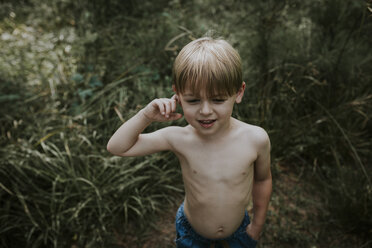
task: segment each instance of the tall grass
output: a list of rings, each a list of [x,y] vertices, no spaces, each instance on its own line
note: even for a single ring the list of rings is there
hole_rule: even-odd
[[[2,82],[7,77],[7,82],[1,84],[1,103],[8,107],[1,109],[1,134],[0,197],[1,201],[0,220],[0,242],[2,247],[69,247],[74,244],[79,246],[94,247],[118,244],[114,232],[126,233],[130,222],[140,227],[149,222],[154,214],[180,197],[182,190],[179,168],[173,156],[168,153],[162,153],[144,158],[120,158],[111,156],[105,149],[108,140],[118,126],[127,119],[147,101],[157,95],[169,94],[171,90],[163,90],[161,86],[153,87],[159,79],[159,73],[144,63],[140,58],[136,61],[131,60],[135,55],[129,54],[121,60],[127,61],[108,74],[105,69],[109,62],[105,59],[95,64],[91,61],[96,54],[89,54],[94,43],[100,44],[101,40],[97,40],[92,32],[79,34],[80,30],[88,21],[75,29],[65,25],[51,34],[48,30],[56,27],[48,26],[37,12],[32,12],[31,18],[37,18],[34,22],[27,25],[20,23],[25,17],[18,17],[17,9],[12,9],[12,15],[3,20],[1,28],[7,36],[2,41],[3,52],[7,55],[8,60],[1,59]],[[60,8],[53,3],[50,7],[42,4],[39,12],[46,10],[46,18]],[[134,51],[133,44],[128,44],[124,49]],[[40,33],[37,29],[40,24],[46,31]],[[122,38],[114,37],[119,42]],[[17,58],[20,53],[23,59]]]
[[[25,119],[17,110],[18,116],[12,116],[20,123],[16,128],[15,124],[3,119],[4,125],[13,133],[17,133],[17,129],[27,132],[29,136],[25,135],[8,135],[8,140],[1,146],[0,186],[2,190],[0,196],[2,204],[1,211],[1,238],[2,246],[17,245],[24,247],[65,247],[75,243],[80,245],[93,246],[114,243],[112,234],[114,229],[129,222],[136,222],[139,226],[147,222],[150,214],[159,211],[165,203],[171,204],[182,191],[179,169],[173,156],[168,153],[157,154],[146,158],[130,158],[124,159],[110,156],[105,149],[107,138],[121,122],[118,118],[105,119],[115,106],[110,95],[123,96],[124,91],[110,90],[109,97],[90,101],[83,107],[85,111],[76,116],[68,115],[62,110],[53,112],[53,101],[48,97],[38,97],[28,103],[31,107],[26,106],[18,101],[7,100],[16,107],[30,111]],[[101,115],[102,121],[92,121],[93,116]],[[112,89],[117,86],[117,82],[105,86]],[[37,106],[41,108],[36,111],[32,108]],[[17,244],[10,240],[20,240]],[[129,114],[122,114],[127,119]]]
[[[133,159],[123,161],[117,158],[106,158],[98,154],[91,154],[71,155],[69,151],[63,151],[52,143],[44,142],[41,151],[25,147],[19,148],[13,147],[13,152],[2,155],[1,177],[8,179],[2,181],[2,187],[4,191],[1,198],[6,204],[2,207],[1,224],[3,248],[12,240],[24,241],[18,245],[35,247],[48,246],[61,247],[70,246],[75,242],[81,245],[92,245],[103,244],[115,228],[130,221],[144,223],[144,216],[157,211],[167,201],[172,203],[176,192],[180,192],[179,186],[174,182],[179,170],[172,163],[169,154],[158,155],[152,159],[144,159],[140,161]]]
[[[1,20],[0,93],[0,145],[0,243],[2,247],[61,247],[72,246],[101,247],[116,246],[115,232],[128,232],[129,223],[145,226],[151,216],[183,195],[180,171],[174,156],[167,152],[141,158],[113,158],[105,149],[107,141],[117,128],[152,99],[171,95],[171,72],[172,62],[180,48],[192,39],[212,30],[216,36],[224,36],[238,49],[243,59],[244,73],[247,89],[243,102],[234,110],[234,115],[247,122],[263,126],[270,133],[274,163],[284,163],[295,169],[313,173],[314,183],[321,185],[323,193],[324,221],[345,232],[370,233],[372,195],[371,186],[371,117],[372,103],[369,36],[372,26],[364,1],[320,1],[310,4],[297,1],[238,2],[224,1],[159,1],[156,6],[149,1],[94,1],[53,1],[49,4],[36,0],[2,4],[4,15]],[[287,231],[278,242],[304,245],[309,240]],[[169,124],[153,124],[145,131],[151,131]],[[186,125],[180,119],[175,125]]]

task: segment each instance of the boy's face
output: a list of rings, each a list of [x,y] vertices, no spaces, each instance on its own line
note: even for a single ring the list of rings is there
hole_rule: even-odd
[[[203,135],[213,135],[221,133],[230,127],[230,119],[233,109],[235,103],[240,103],[244,94],[245,87],[245,83],[243,82],[241,87],[237,93],[232,96],[219,96],[217,95],[209,98],[204,90],[196,95],[187,88],[183,94],[177,94],[178,96],[179,102],[182,107],[186,121],[195,128],[197,132]]]

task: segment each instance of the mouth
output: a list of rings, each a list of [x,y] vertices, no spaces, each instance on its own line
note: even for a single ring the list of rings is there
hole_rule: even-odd
[[[207,128],[208,128],[212,127],[215,121],[216,121],[215,119],[213,120],[198,120],[198,121],[202,127]]]

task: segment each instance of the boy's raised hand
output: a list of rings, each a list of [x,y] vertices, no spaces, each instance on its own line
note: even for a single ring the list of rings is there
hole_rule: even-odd
[[[174,95],[170,98],[164,98],[156,99],[151,102],[142,110],[145,117],[150,120],[153,121],[157,121],[162,122],[167,121],[171,121],[179,119],[183,116],[179,113],[173,113],[176,111],[176,107],[178,99],[177,95]]]

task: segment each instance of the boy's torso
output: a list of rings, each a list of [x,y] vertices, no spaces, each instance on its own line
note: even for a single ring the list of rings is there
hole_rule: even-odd
[[[207,238],[213,239],[224,238],[232,234],[240,225],[244,217],[244,213],[251,196],[254,171],[254,162],[257,157],[257,150],[251,137],[254,137],[255,127],[233,119],[234,123],[229,134],[218,140],[203,140],[195,134],[190,126],[182,128],[182,137],[173,142],[174,151],[179,159],[181,165],[186,194],[185,199],[185,214],[193,228],[201,235]]]

